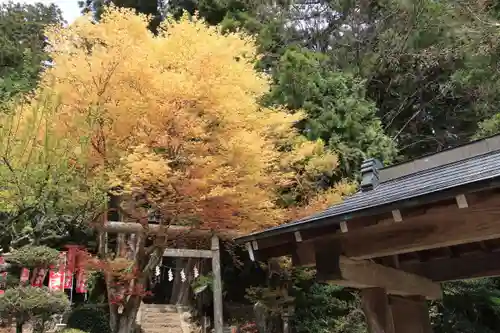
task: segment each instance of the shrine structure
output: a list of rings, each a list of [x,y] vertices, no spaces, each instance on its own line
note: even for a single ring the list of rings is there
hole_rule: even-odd
[[[363,310],[371,333],[431,333],[426,300],[436,300],[442,297],[440,282],[447,281],[500,275],[500,136],[495,136],[400,164],[384,167],[374,158],[363,163],[360,191],[343,202],[313,216],[238,238],[237,242],[245,244],[253,260],[267,260],[274,257],[291,256],[294,266],[315,266],[320,281],[361,289]]]

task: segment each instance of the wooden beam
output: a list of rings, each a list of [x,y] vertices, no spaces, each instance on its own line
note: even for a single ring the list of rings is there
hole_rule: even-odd
[[[180,249],[168,248],[164,250],[163,256],[169,257],[186,258],[212,258],[212,251],[210,250],[206,250],[184,249]]]
[[[313,266],[316,264],[314,243],[308,242],[306,243],[300,243],[296,244],[295,248],[292,254],[292,262],[293,266],[298,267],[302,267]]]
[[[348,233],[336,235],[332,238],[339,238],[341,242],[343,251],[346,256],[357,259],[365,259],[418,251],[435,248],[468,243],[491,239],[500,238],[500,209],[489,207],[468,208],[456,213],[451,212],[443,214],[430,215],[409,219],[404,223],[396,223],[388,225],[373,225],[360,230],[352,231]]]
[[[259,251],[270,248],[276,248],[293,244],[297,242],[296,234],[297,230],[294,230],[289,232],[272,237],[258,238],[259,246]],[[340,228],[340,224],[333,224],[315,228],[308,229],[297,231],[299,232],[301,241],[305,241],[324,237],[327,235],[332,235],[338,232]],[[250,242],[254,240],[250,237],[244,237],[246,238],[245,242]],[[242,243],[241,239],[238,243]],[[288,247],[293,249],[293,247]],[[352,223],[352,220],[349,222]]]
[[[242,234],[237,231],[231,230],[220,230],[214,231],[207,229],[200,229],[181,226],[168,225],[150,224],[146,227],[139,223],[131,222],[124,222],[110,221],[102,225],[98,225],[97,228],[101,231],[109,233],[117,233],[130,234],[146,232],[146,233],[158,235],[179,236],[202,237],[210,237],[214,234],[217,234],[220,238],[229,239],[233,239],[241,236]]]
[[[379,258],[380,262],[382,265],[394,268],[399,268],[399,259],[398,255],[393,255],[391,256]]]
[[[245,243],[246,248],[249,255],[249,257],[251,261],[255,261],[255,256],[252,246],[250,242],[246,242],[248,243]]]
[[[480,243],[479,241],[479,245],[481,249],[481,250],[487,253],[491,251],[490,250],[487,244],[486,243],[486,242],[481,241]]]
[[[457,204],[460,209],[466,208],[468,207],[468,203],[465,195],[464,194],[460,194],[455,197]]]
[[[491,252],[489,253],[465,255],[461,257],[446,258],[427,261],[428,262],[404,262],[400,263],[400,268],[404,271],[420,275],[439,282],[458,280],[480,277],[487,277],[500,276],[500,252]]]
[[[385,289],[388,294],[408,296],[409,295],[416,295],[423,296],[429,299],[440,299],[442,296],[442,291],[440,285],[429,280],[423,277],[419,276],[393,268],[388,267],[365,260],[353,260],[341,255],[340,242],[333,240],[325,240],[314,243],[315,255],[315,263],[317,272],[316,276],[319,281],[326,282],[343,286],[362,289],[367,288],[380,288]],[[295,256],[299,258],[295,262],[303,263],[306,261],[311,261],[311,246],[303,246],[302,255],[299,246]]]
[[[318,272],[318,276],[322,276],[322,279],[331,283],[348,287],[361,288],[366,288],[377,287],[385,289],[388,294],[405,296],[420,295],[432,300],[442,298],[442,291],[440,285],[426,278],[400,270],[384,266],[364,260],[360,261],[356,261],[340,256],[339,265],[340,276],[324,276],[320,267],[317,267]]]
[[[363,311],[364,312],[369,333],[395,333],[391,309],[388,300],[388,296],[383,288],[369,288],[361,291],[361,303]]]
[[[403,220],[400,210],[396,209],[397,210],[392,210],[392,215],[395,223],[396,222],[402,222]]]
[[[338,241],[323,240],[314,244],[314,254],[318,280],[347,287],[358,288],[380,288],[385,289],[388,294],[396,295],[409,296],[417,295],[425,297],[429,299],[440,299],[442,296],[442,291],[440,285],[426,278],[397,269],[377,264],[367,260],[353,260],[341,255],[340,245]],[[311,261],[311,245],[298,246],[295,257],[298,257],[298,262],[303,263],[307,261]]]

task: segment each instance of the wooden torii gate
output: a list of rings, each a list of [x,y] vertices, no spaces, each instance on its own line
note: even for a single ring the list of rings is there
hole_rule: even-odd
[[[164,226],[156,224],[148,224],[148,234],[153,235],[159,235],[178,236],[184,234],[194,237],[211,237],[211,246],[210,250],[171,248],[165,248],[163,255],[166,257],[211,259],[212,265],[212,272],[214,277],[213,286],[214,322],[215,333],[223,333],[223,310],[222,285],[220,255],[220,240],[218,235],[206,230],[195,229],[179,226]],[[145,231],[144,226],[139,223],[119,222],[110,221],[99,227],[101,234],[101,240],[105,237],[105,233],[128,234],[137,234]],[[236,232],[230,231],[223,231],[221,232],[225,237],[234,238],[240,235]]]
[[[361,289],[362,304],[370,333],[430,333],[431,329],[426,300],[440,299],[443,295],[439,282],[490,276],[500,276],[500,135],[408,162],[383,168],[380,162],[372,159],[364,162],[361,172],[363,178],[360,191],[343,202],[307,218],[239,238],[236,243],[246,244],[250,257],[256,260],[267,260],[274,257],[291,256],[294,266],[315,266],[320,281]]]
[[[220,245],[219,236],[213,235],[211,239],[211,250],[205,250],[183,249],[166,248],[163,254],[164,257],[186,258],[201,258],[199,259],[207,258],[212,260],[212,272],[214,277],[213,286],[214,320],[215,333],[223,333],[223,312],[222,289],[221,269],[220,260]]]

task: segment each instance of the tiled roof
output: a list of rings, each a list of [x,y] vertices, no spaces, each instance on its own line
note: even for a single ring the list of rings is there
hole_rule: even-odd
[[[365,210],[387,205],[463,186],[500,177],[500,150],[432,168],[382,182],[371,191],[359,192],[347,198],[341,203],[331,207],[322,212],[306,218],[245,236],[244,239],[262,236],[269,233],[279,233],[288,229],[301,229],[304,225],[314,223],[327,218],[336,218],[338,224],[343,219],[349,219],[349,215]]]

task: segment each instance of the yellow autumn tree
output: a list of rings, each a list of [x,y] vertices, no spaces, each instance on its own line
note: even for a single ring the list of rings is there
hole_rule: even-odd
[[[333,172],[337,165],[336,157],[326,152],[321,142],[310,142],[298,136],[293,126],[301,117],[300,113],[292,115],[284,110],[263,108],[258,103],[259,98],[269,90],[268,78],[254,70],[254,62],[257,56],[253,38],[242,34],[222,34],[218,28],[206,25],[203,21],[185,16],[177,22],[167,20],[161,27],[161,33],[156,37],[148,31],[148,19],[125,9],[109,9],[98,24],[85,17],[68,28],[54,27],[48,33],[54,65],[44,75],[40,90],[50,91],[59,98],[60,104],[56,120],[61,132],[88,139],[93,150],[93,163],[109,177],[109,185],[117,195],[134,200],[134,210],[141,206],[160,211],[167,223],[172,224],[194,219],[198,227],[213,229],[234,228],[245,231],[283,223],[286,218],[286,211],[276,206],[276,196],[280,188],[298,186],[304,188],[320,174]],[[303,198],[311,198],[308,192]]]
[[[222,34],[218,27],[211,27],[196,18],[185,16],[178,21],[168,20],[162,24],[158,35],[150,34],[147,18],[125,9],[108,8],[97,24],[86,16],[68,27],[53,27],[47,32],[53,65],[44,72],[35,101],[47,95],[57,101],[57,110],[50,121],[56,134],[64,138],[73,137],[75,161],[82,152],[82,142],[87,144],[86,156],[90,153],[86,166],[97,176],[106,178],[109,191],[121,200],[122,214],[131,222],[145,221],[150,210],[160,213],[162,226],[181,225],[210,230],[232,229],[244,232],[279,224],[336,201],[350,188],[346,184],[318,193],[316,186],[321,177],[332,173],[338,165],[336,156],[326,151],[322,142],[310,142],[299,136],[293,127],[302,115],[289,113],[285,110],[265,108],[258,104],[259,98],[269,90],[269,77],[254,71],[254,62],[258,56],[253,38],[240,33]],[[153,267],[158,264],[167,241],[164,237],[146,249],[144,241],[136,240],[134,255],[129,257],[135,273],[130,282],[133,286],[144,285]],[[114,332],[130,332],[142,295],[134,294],[123,300],[124,312],[118,316],[118,306],[111,305],[111,326]],[[283,193],[296,192],[300,209],[286,207],[280,199]]]

